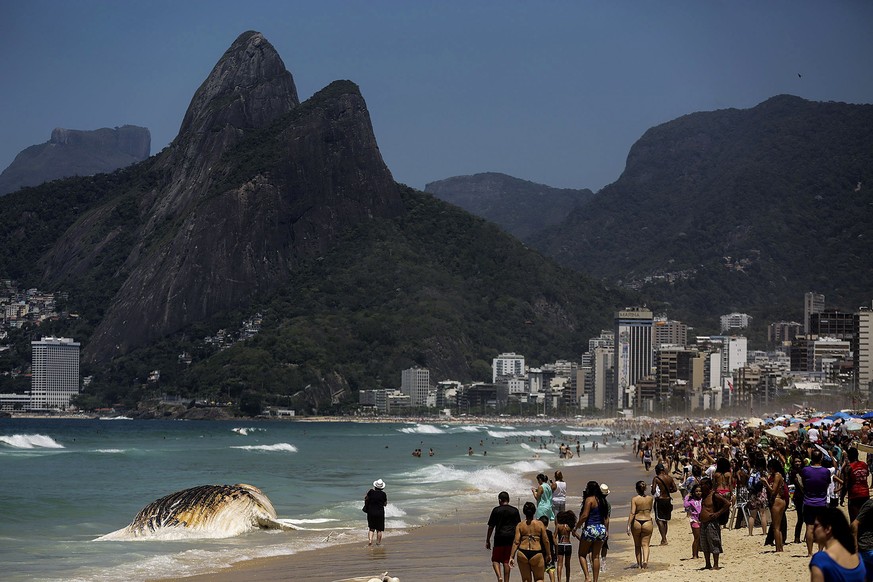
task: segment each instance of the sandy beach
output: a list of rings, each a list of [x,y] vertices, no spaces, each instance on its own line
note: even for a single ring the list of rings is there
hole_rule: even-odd
[[[455,581],[491,582],[496,580],[485,543],[490,506],[481,506],[446,516],[440,522],[412,530],[407,535],[393,535],[388,531],[382,547],[367,547],[365,543],[341,544],[288,556],[242,561],[227,570],[186,578],[190,581],[250,581],[309,580],[337,582],[363,582],[387,572],[404,582]],[[562,468],[568,487],[567,507],[578,511],[585,482],[592,480],[608,483],[611,491],[609,499],[613,507],[610,528],[611,539],[606,571],[601,573],[600,580],[693,581],[724,580],[725,576],[776,573],[784,580],[807,580],[809,576],[805,545],[787,544],[783,553],[778,554],[763,545],[764,537],[758,527],[754,536],[748,536],[748,529],[723,530],[724,553],[721,558],[721,571],[701,571],[704,559],[691,560],[691,531],[679,501],[679,493],[674,494],[674,510],[668,537],[669,545],[660,547],[658,532],[653,533],[649,570],[636,570],[632,541],[625,531],[634,482],[641,479],[650,482],[652,477],[628,451],[619,455],[615,464],[581,465]],[[574,556],[571,581],[585,580]],[[793,538],[796,514],[788,511],[789,540]],[[519,507],[530,498],[512,499],[512,504]],[[518,572],[514,569],[511,580],[521,581]]]

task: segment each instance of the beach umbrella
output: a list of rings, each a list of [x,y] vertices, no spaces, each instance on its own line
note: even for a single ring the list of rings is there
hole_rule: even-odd
[[[829,420],[832,422],[837,420],[841,418],[835,415],[830,415],[825,417],[821,420]]]
[[[752,427],[756,427],[760,426],[764,424],[764,423],[763,419],[753,417],[751,418],[746,419],[746,425]]]
[[[846,419],[851,418],[851,415],[846,412],[842,411],[837,411],[839,412],[835,412],[832,416],[837,417],[835,418]]]
[[[778,438],[783,439],[788,439],[787,435],[783,432],[774,427],[770,429],[764,431],[765,434]]]
[[[858,431],[862,430],[863,426],[861,423],[853,422],[851,421],[846,424],[847,431]]]
[[[785,427],[783,432],[787,434],[796,432],[799,430],[799,426],[793,425],[791,426]]]
[[[873,411],[871,411],[866,413],[861,416],[862,419],[869,419],[873,418]]]

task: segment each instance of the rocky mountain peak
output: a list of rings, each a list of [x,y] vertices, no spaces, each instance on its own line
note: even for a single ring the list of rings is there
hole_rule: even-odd
[[[177,140],[195,133],[222,130],[228,125],[241,129],[264,127],[299,104],[299,99],[293,79],[276,50],[259,32],[249,31],[239,36],[220,59],[194,95],[182,123]]]

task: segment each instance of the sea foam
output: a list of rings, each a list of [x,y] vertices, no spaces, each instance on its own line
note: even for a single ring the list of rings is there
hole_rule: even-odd
[[[238,427],[232,429],[232,431],[244,436],[246,436],[250,433],[259,431],[264,432],[267,430],[263,428],[249,427]]]
[[[418,424],[412,427],[406,427],[398,429],[399,432],[407,434],[445,434],[444,430],[432,425],[424,424]]]
[[[493,438],[533,437],[543,437],[547,438],[552,437],[552,433],[547,430],[521,430],[509,429],[507,430],[488,430],[487,434]]]
[[[10,436],[0,436],[0,441],[13,448],[22,449],[44,448],[61,449],[66,448],[49,436],[38,434],[18,434]]]
[[[256,445],[236,446],[232,446],[229,448],[257,451],[280,452],[291,452],[295,453],[298,452],[298,448],[292,444],[286,443],[278,443],[271,445]]]

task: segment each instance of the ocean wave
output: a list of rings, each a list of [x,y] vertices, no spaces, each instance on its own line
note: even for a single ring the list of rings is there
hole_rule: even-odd
[[[285,452],[291,452],[295,453],[298,452],[298,448],[292,444],[286,443],[278,443],[271,445],[257,445],[231,446],[230,448],[246,450],[263,451],[276,452],[274,451]]]
[[[95,452],[100,453],[114,453],[114,454],[127,452],[123,449],[96,449]]]
[[[263,428],[249,427],[239,427],[231,429],[232,431],[241,435],[246,436],[250,433],[255,432],[264,432],[267,430]]]
[[[523,491],[529,488],[529,483],[520,477],[522,471],[539,471],[549,467],[548,463],[535,461],[517,463],[504,468],[492,466],[488,466],[477,468],[468,467],[460,468],[453,465],[445,465],[440,463],[416,470],[409,476],[418,485],[425,483],[439,486],[444,483],[457,482],[463,483],[468,487],[468,491],[483,491],[490,492],[503,490],[514,491]],[[517,469],[516,466],[524,466],[522,470]]]
[[[564,429],[559,432],[564,435],[576,436],[597,437],[601,437],[609,432],[609,431],[602,429],[591,428],[593,429]]]
[[[4,443],[12,448],[23,449],[45,448],[60,449],[66,448],[49,436],[40,434],[17,434],[10,436],[0,436],[0,443]]]
[[[581,457],[575,457],[572,459],[565,460],[564,465],[567,466],[581,466],[607,464],[620,464],[629,463],[630,461],[626,459],[617,459],[613,456],[595,457],[586,457],[586,453],[583,453]]]
[[[399,432],[407,434],[445,434],[444,430],[432,425],[424,424],[418,424],[414,426],[398,429]]]
[[[547,438],[552,437],[552,433],[547,430],[488,430],[487,434],[493,438],[533,437],[545,437]]]
[[[557,454],[556,451],[551,450],[547,449],[543,449],[538,447],[534,447],[526,443],[520,443],[521,447],[525,449],[529,450],[535,453],[546,454]]]
[[[394,504],[389,502],[385,509],[385,517],[402,517],[407,515],[405,511],[398,506]]]

